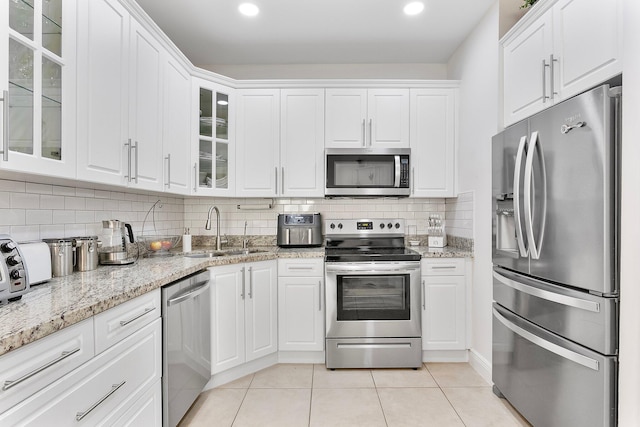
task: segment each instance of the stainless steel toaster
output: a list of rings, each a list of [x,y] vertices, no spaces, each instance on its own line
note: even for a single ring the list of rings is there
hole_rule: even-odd
[[[320,213],[313,213],[311,214],[278,214],[277,239],[277,245],[283,247],[304,247],[321,246],[323,242],[322,235],[322,225]]]

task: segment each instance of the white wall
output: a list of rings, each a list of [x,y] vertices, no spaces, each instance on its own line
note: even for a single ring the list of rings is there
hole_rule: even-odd
[[[263,79],[389,79],[431,79],[438,80],[447,78],[447,69],[446,64],[421,64],[414,63],[410,64],[289,64],[267,65],[215,65],[197,64],[202,68],[229,77],[240,80]]]
[[[621,306],[620,329],[619,384],[619,426],[637,426],[640,422],[640,348],[640,311],[637,306],[640,301],[640,264],[638,260],[640,253],[640,169],[638,165],[640,158],[640,83],[640,3],[636,0],[624,0],[624,18],[623,110],[622,163],[622,195],[621,218],[622,223],[621,244],[621,282],[620,286]]]
[[[492,293],[491,258],[491,139],[498,131],[497,122],[499,115],[499,55],[498,48],[499,8],[497,0],[474,30],[456,51],[449,62],[449,78],[461,81],[460,94],[458,166],[459,174],[459,192],[473,192],[474,208],[474,252],[471,321],[472,329],[471,362],[478,371],[486,377],[490,375],[491,363],[491,309]]]

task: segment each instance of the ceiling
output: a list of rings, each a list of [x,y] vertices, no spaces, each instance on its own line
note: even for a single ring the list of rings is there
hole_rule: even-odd
[[[253,0],[261,11],[256,17],[246,17],[237,12],[238,5],[247,0],[136,0],[140,5],[196,66],[223,64],[327,64],[446,63],[451,55],[477,23],[495,0],[423,0],[426,9],[418,16],[406,16],[401,9],[409,0]]]

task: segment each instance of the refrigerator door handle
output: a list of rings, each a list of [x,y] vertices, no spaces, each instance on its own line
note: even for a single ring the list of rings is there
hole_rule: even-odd
[[[597,313],[600,313],[600,304],[595,302],[556,293],[534,287],[508,278],[495,271],[493,273],[493,277],[504,285],[529,295],[567,306]]]
[[[521,137],[517,153],[514,171],[513,190],[513,197],[514,213],[516,232],[517,236],[516,237],[520,255],[522,257],[527,257],[529,254],[524,242],[524,234],[522,230],[522,223],[520,211],[520,172],[522,168],[522,161],[527,139],[527,135]]]
[[[599,362],[593,359],[543,339],[524,329],[516,325],[504,317],[493,307],[493,315],[497,320],[514,333],[536,345],[549,351],[559,356],[596,371],[599,371]]]
[[[544,235],[546,220],[546,201],[547,197],[546,180],[546,171],[543,151],[539,140],[538,131],[534,131],[531,135],[531,140],[527,154],[525,165],[524,186],[524,206],[525,226],[527,234],[527,238],[532,259],[539,259],[541,251]],[[533,189],[533,161],[537,151],[539,151],[541,162],[541,182],[540,186],[542,193],[542,206],[540,211],[542,216],[540,226],[539,240],[536,243],[533,227],[533,198],[535,195]]]

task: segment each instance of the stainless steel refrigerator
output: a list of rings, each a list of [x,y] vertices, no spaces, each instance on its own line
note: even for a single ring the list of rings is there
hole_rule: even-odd
[[[503,396],[534,426],[616,426],[619,289],[619,168],[621,88],[603,85],[554,106],[508,128],[494,137],[492,142],[493,238],[493,304],[492,375],[496,394]]]

